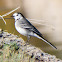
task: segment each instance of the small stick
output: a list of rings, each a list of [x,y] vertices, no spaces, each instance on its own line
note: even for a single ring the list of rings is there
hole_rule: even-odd
[[[3,15],[0,15],[0,16],[3,20],[6,25],[6,22],[3,17],[8,15],[20,8],[21,7],[17,7],[17,8]]]

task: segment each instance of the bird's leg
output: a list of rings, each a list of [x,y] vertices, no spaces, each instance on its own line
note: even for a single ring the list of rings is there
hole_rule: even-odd
[[[27,42],[29,42],[30,38],[29,34],[27,37]]]
[[[28,34],[26,43],[27,45],[30,39],[30,36]]]
[[[25,50],[26,50],[28,45],[29,45],[28,41],[30,40],[30,36],[28,34],[27,36],[27,40],[24,46],[25,46]]]

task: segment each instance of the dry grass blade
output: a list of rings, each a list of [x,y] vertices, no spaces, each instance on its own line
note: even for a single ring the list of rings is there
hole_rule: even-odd
[[[17,7],[17,8],[3,15],[0,15],[0,16],[3,20],[6,25],[6,22],[3,17],[8,15],[20,8],[21,7]]]
[[[4,16],[2,17],[6,16],[19,9],[21,7],[17,7],[17,8],[1,16]]]

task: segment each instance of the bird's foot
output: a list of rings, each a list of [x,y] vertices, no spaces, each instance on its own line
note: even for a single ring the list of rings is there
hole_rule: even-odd
[[[25,45],[23,46],[26,46],[30,44],[26,41]]]

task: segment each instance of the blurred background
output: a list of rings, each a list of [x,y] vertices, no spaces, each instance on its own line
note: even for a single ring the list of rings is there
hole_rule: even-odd
[[[43,34],[44,38],[51,42],[53,44],[59,49],[56,50],[54,49],[50,46],[44,42],[37,38],[33,37],[31,37],[31,39],[29,43],[35,46],[40,48],[47,53],[49,53],[53,55],[55,55],[59,58],[62,59],[62,0],[1,0],[0,3],[0,15],[2,15],[18,7],[19,5],[20,7],[21,8],[14,12],[21,12],[26,18],[28,18],[29,21]],[[14,24],[14,19],[5,19],[7,23],[6,26],[4,23],[1,18],[0,20],[0,28],[4,30],[6,30],[10,33],[17,35],[21,37],[26,41],[28,39],[26,37],[19,34],[16,30]],[[13,11],[13,13],[8,16],[4,17],[5,18],[12,18],[10,16],[14,13]],[[29,20],[32,19],[34,20]]]

